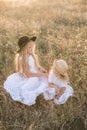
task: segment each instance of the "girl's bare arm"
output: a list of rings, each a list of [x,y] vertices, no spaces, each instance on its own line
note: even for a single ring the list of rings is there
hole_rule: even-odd
[[[30,69],[26,70],[25,71],[24,75],[21,71],[22,64],[21,60],[18,65],[20,71],[19,71],[21,76],[24,76],[28,78],[33,77],[38,77],[42,76],[47,78],[48,76],[48,74],[46,73],[41,73],[43,72],[39,73],[33,73],[28,70]]]
[[[51,88],[55,88],[57,94],[59,92],[59,88],[54,84],[53,83],[49,83],[49,85]]]
[[[30,78],[31,77],[38,77],[42,76],[47,78],[47,75],[49,74],[45,73],[32,73],[27,71],[26,74],[25,72],[26,77]]]
[[[37,65],[39,70],[44,73],[47,73],[47,70],[41,66],[39,62],[37,54],[36,56],[35,54],[36,58],[38,64]]]
[[[39,66],[39,70],[44,73],[48,73],[46,72],[48,71],[41,66]]]
[[[62,89],[61,89],[56,97],[57,98],[58,98],[65,92],[66,88],[67,87],[62,87]]]

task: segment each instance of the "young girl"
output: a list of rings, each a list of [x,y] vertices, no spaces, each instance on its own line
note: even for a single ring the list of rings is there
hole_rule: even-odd
[[[54,99],[54,103],[58,104],[62,104],[66,102],[69,97],[73,95],[73,91],[72,87],[68,85],[69,79],[67,72],[68,71],[68,67],[67,63],[63,60],[55,60],[52,67],[50,72],[49,75],[48,79],[49,85],[49,87],[47,91],[43,93],[45,94],[44,95],[45,99]],[[49,88],[53,88],[53,90],[51,89]]]
[[[23,103],[27,105],[30,105],[35,104],[35,101],[38,95],[39,95],[45,91],[47,86],[47,77],[48,75],[46,70],[39,65],[38,58],[34,51],[35,51],[35,43],[36,37],[32,37],[30,38],[26,36],[24,36],[20,38],[18,42],[18,45],[20,49],[17,51],[18,53],[16,57],[16,61],[17,61],[16,65],[17,73],[10,75],[4,83],[4,87],[6,90],[11,96],[13,100],[22,102]]]

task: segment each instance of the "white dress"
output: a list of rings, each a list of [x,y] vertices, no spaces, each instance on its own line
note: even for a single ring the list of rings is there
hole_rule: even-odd
[[[48,81],[49,83],[53,83],[54,84],[60,89],[63,87],[67,87],[66,88],[65,92],[61,95],[59,99],[55,98],[55,88],[50,89],[52,88],[49,87],[47,91],[44,92],[44,97],[46,100],[53,99],[54,99],[54,103],[59,104],[64,104],[70,96],[73,96],[73,90],[71,86],[69,85],[68,84],[66,81],[62,80],[57,77],[56,76],[52,70],[49,74]]]
[[[13,100],[21,102],[24,104],[29,105],[29,106],[35,104],[36,102],[36,100],[37,96],[38,96],[46,90],[47,90],[47,88],[48,82],[46,78],[42,77],[33,77],[27,78],[22,76],[21,77],[19,73],[15,73],[11,75],[10,75],[4,83],[4,87],[6,90],[11,96]],[[30,72],[35,73],[39,73],[39,69],[38,71],[37,68],[36,68],[34,59],[32,55],[30,55],[28,59],[28,61],[30,68]]]

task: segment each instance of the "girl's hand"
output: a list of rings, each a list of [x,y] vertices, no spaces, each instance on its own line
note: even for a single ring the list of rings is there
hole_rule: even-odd
[[[20,76],[23,77],[24,77],[24,74],[23,73],[19,73]]]
[[[47,73],[47,70],[43,68],[39,69],[44,73]]]
[[[47,70],[45,69],[42,70],[44,71],[42,72],[47,73]]]
[[[59,92],[59,89],[56,87],[55,86],[56,96]]]
[[[56,98],[58,99],[59,97],[58,98],[59,94],[59,90],[60,92],[59,88],[55,87],[56,94],[55,97]]]
[[[55,97],[57,99],[59,99],[60,97],[57,93]]]
[[[42,76],[46,78],[48,78],[48,73],[41,73],[41,77]]]
[[[66,89],[66,87],[62,87],[62,88],[56,96],[57,99],[59,99],[65,91]]]

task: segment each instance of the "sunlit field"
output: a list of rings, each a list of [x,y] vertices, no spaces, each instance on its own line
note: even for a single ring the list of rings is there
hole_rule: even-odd
[[[86,130],[87,128],[87,1],[85,0],[25,0],[27,1],[22,0],[16,1],[18,0],[0,0],[0,130]],[[39,57],[40,63],[45,68],[49,71],[54,59],[56,58],[58,59],[62,58],[67,61],[69,65],[69,69],[70,83],[74,90],[74,96],[70,98],[64,105],[56,105],[51,101],[44,101],[42,94],[37,100],[37,104],[30,107],[13,101],[7,92],[3,88],[3,84],[7,77],[9,75],[15,72],[14,57],[18,48],[17,43],[18,39],[24,35],[29,35],[27,36],[35,35],[37,36],[36,47],[36,52]]]

